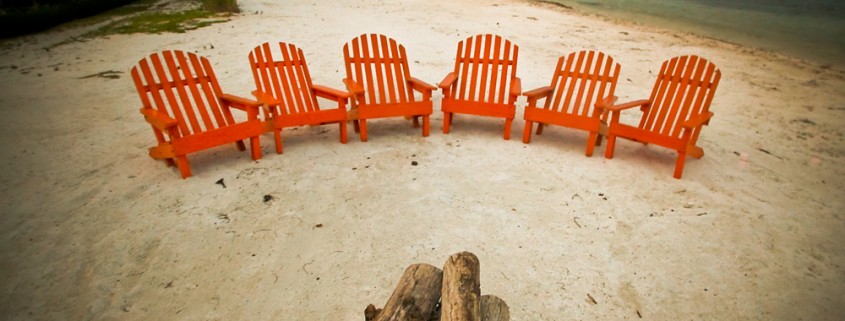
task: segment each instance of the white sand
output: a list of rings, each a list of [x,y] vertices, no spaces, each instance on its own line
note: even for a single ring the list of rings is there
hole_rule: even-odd
[[[557,7],[510,0],[383,2],[239,0],[244,13],[228,22],[181,34],[115,36],[42,49],[75,35],[73,31],[47,33],[8,42],[0,52],[0,106],[2,157],[0,161],[0,314],[3,320],[362,320],[365,304],[383,305],[407,264],[422,262],[441,266],[451,253],[466,250],[477,253],[482,265],[482,293],[497,294],[509,303],[513,320],[628,320],[696,320],[839,320],[845,313],[845,221],[843,217],[845,77],[842,66],[824,67],[732,44],[589,16]],[[557,57],[581,49],[600,49],[614,56],[623,68],[617,93],[622,101],[647,97],[661,61],[678,54],[699,54],[719,65],[724,77],[711,109],[717,114],[700,138],[706,157],[688,160],[683,180],[673,180],[674,152],[620,139],[614,160],[605,160],[602,146],[591,159],[582,155],[586,133],[553,127],[527,145],[521,143],[523,101],[519,101],[512,141],[501,140],[502,121],[458,117],[450,135],[443,135],[439,93],[435,95],[431,137],[424,138],[403,119],[370,122],[370,141],[362,144],[351,130],[348,145],[337,143],[337,126],[305,127],[286,132],[286,154],[275,155],[271,135],[262,136],[264,158],[257,162],[229,145],[190,156],[194,177],[183,181],[176,170],[146,156],[155,139],[138,112],[140,104],[127,72],[139,59],[159,49],[181,49],[209,56],[226,92],[247,96],[253,85],[247,62],[248,51],[262,42],[290,41],[304,49],[316,82],[342,89],[342,44],[363,33],[385,33],[407,46],[414,76],[435,84],[452,68],[456,43],[476,33],[500,33],[521,47],[519,71],[525,91],[548,84]],[[120,79],[78,78],[107,70],[121,71]],[[622,118],[630,122],[637,118],[635,111]],[[227,189],[214,183],[223,177]]]

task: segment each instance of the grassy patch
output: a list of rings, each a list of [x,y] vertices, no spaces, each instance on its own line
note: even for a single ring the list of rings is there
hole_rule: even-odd
[[[236,0],[203,0],[203,6],[206,10],[214,12],[230,12],[234,13],[239,12],[239,9]]]
[[[217,23],[230,21],[226,17],[203,10],[187,10],[189,11],[167,13],[163,12],[147,12],[135,15],[109,23],[104,26],[85,35],[85,37],[95,37],[113,34],[152,33],[158,34],[163,33],[183,33],[186,31],[196,29]]]

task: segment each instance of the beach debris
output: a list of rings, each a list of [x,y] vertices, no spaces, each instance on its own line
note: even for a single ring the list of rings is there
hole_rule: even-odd
[[[323,224],[321,223],[319,223],[315,225],[315,228],[322,228],[323,226]]]
[[[412,161],[411,164],[413,166],[417,166],[418,164],[418,162],[416,161]]]
[[[636,310],[637,316],[640,318],[642,318],[642,315],[639,310]]]
[[[85,79],[97,77],[99,78],[114,79],[119,79],[121,74],[124,72],[112,70],[107,70],[109,71],[104,71],[77,78],[80,79]]]
[[[588,292],[587,297],[587,302],[595,305],[596,303],[597,305],[597,302]]]
[[[579,223],[578,221],[579,217],[573,217],[573,221],[576,225],[577,226],[579,227],[577,228],[582,228],[582,227]]]
[[[783,158],[779,156],[775,155],[769,151],[765,149],[761,148],[757,148],[757,150],[764,153],[777,158],[782,160]]]
[[[274,199],[274,197],[273,196],[269,194],[265,194],[263,197],[263,202],[266,203]]]
[[[554,1],[545,0],[541,0],[540,3],[548,4],[560,7],[565,9],[572,10],[573,8],[573,7]]]
[[[220,185],[224,188],[226,188],[226,186],[224,182],[224,179],[222,178],[218,180],[214,183]]]

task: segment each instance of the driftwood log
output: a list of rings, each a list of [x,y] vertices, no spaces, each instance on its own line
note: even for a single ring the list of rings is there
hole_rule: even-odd
[[[436,315],[437,304],[441,296],[441,291],[443,272],[438,268],[428,264],[413,264],[407,268],[390,298],[382,309],[377,309],[371,304],[365,309],[365,320],[370,321],[432,321]]]
[[[481,321],[510,321],[509,312],[509,308],[505,302],[505,301],[498,297],[493,295],[483,295],[481,298]]]
[[[443,271],[443,284],[441,296],[441,316],[440,321],[481,321],[480,268],[479,260],[474,254],[467,252],[460,252],[449,257],[444,266]]]
[[[510,321],[509,308],[505,302],[495,295],[480,295],[480,262],[474,254],[467,252],[450,255],[442,270],[427,264],[414,264],[408,267],[399,281],[394,291],[383,309],[377,309],[371,303],[365,310],[365,321]]]

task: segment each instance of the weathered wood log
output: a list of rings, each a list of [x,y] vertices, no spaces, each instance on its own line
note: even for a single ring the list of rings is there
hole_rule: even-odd
[[[441,316],[440,321],[481,321],[480,304],[481,299],[480,290],[480,266],[478,258],[474,254],[467,252],[460,252],[449,257],[444,266],[443,271],[443,285],[441,301]]]
[[[438,268],[428,264],[413,264],[406,269],[393,293],[385,305],[380,311],[371,305],[365,310],[365,319],[375,321],[431,321],[441,295],[443,272]]]
[[[493,295],[483,295],[481,298],[481,321],[510,321],[509,312],[509,308],[505,301],[498,297]]]

